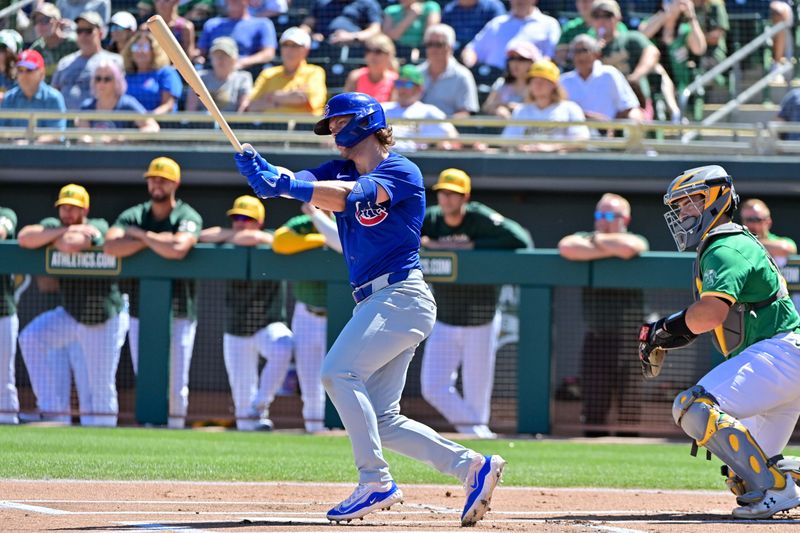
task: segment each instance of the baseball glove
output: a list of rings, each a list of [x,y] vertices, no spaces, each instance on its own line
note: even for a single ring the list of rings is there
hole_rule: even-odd
[[[653,323],[641,325],[639,337],[639,356],[642,368],[643,376],[647,379],[651,379],[657,377],[660,373],[663,367],[663,362],[667,353],[666,349],[653,345],[653,331],[655,324]]]

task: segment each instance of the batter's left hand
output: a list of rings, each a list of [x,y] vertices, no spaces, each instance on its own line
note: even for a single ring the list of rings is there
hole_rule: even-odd
[[[249,143],[242,146],[243,151],[234,155],[235,162],[239,171],[243,176],[247,177],[258,172],[267,171],[277,174],[276,168],[265,160]]]
[[[289,191],[291,177],[285,174],[279,175],[269,171],[262,171],[247,176],[248,182],[256,195],[260,198],[264,199],[277,197],[283,195],[287,195]]]

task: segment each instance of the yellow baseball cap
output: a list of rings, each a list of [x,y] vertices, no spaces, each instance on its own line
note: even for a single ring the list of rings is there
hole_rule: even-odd
[[[469,194],[471,190],[471,180],[468,174],[459,169],[451,168],[445,170],[440,173],[437,183],[433,187],[433,191],[443,190],[447,190],[462,194]]]
[[[151,161],[147,171],[144,175],[145,178],[154,177],[159,177],[180,183],[181,174],[180,167],[177,162],[167,157],[158,157]]]
[[[89,195],[85,188],[76,184],[68,184],[61,188],[57,200],[54,205],[57,207],[61,205],[73,205],[85,209],[89,209],[90,203]]]
[[[558,66],[550,60],[542,59],[532,64],[527,75],[528,79],[537,77],[545,79],[555,84],[559,83],[560,73]]]
[[[248,195],[244,195],[234,199],[233,207],[226,212],[227,216],[238,215],[243,215],[254,219],[263,224],[265,217],[265,209],[263,204],[258,198]]]

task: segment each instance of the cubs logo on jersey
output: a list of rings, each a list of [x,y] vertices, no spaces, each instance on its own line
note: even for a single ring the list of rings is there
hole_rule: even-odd
[[[356,219],[362,226],[369,227],[378,225],[388,217],[389,213],[388,209],[380,205],[374,206],[368,201],[362,208],[362,202],[356,202],[355,207],[355,215]]]

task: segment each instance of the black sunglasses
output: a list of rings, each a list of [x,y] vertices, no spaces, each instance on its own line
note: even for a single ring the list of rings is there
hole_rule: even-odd
[[[95,76],[94,79],[95,82],[100,82],[109,83],[113,81],[114,80],[113,76]]]
[[[77,28],[76,31],[77,34],[92,34],[95,28],[93,27],[91,28]]]
[[[251,217],[245,215],[239,214],[235,214],[230,217],[234,221],[239,221],[243,222],[250,221],[254,221],[255,219]]]
[[[759,223],[764,222],[766,221],[768,217],[760,217],[754,216],[752,217],[743,217],[743,221],[746,223]]]
[[[428,42],[424,43],[424,46],[430,48],[444,48],[448,46],[448,44],[444,42]]]

